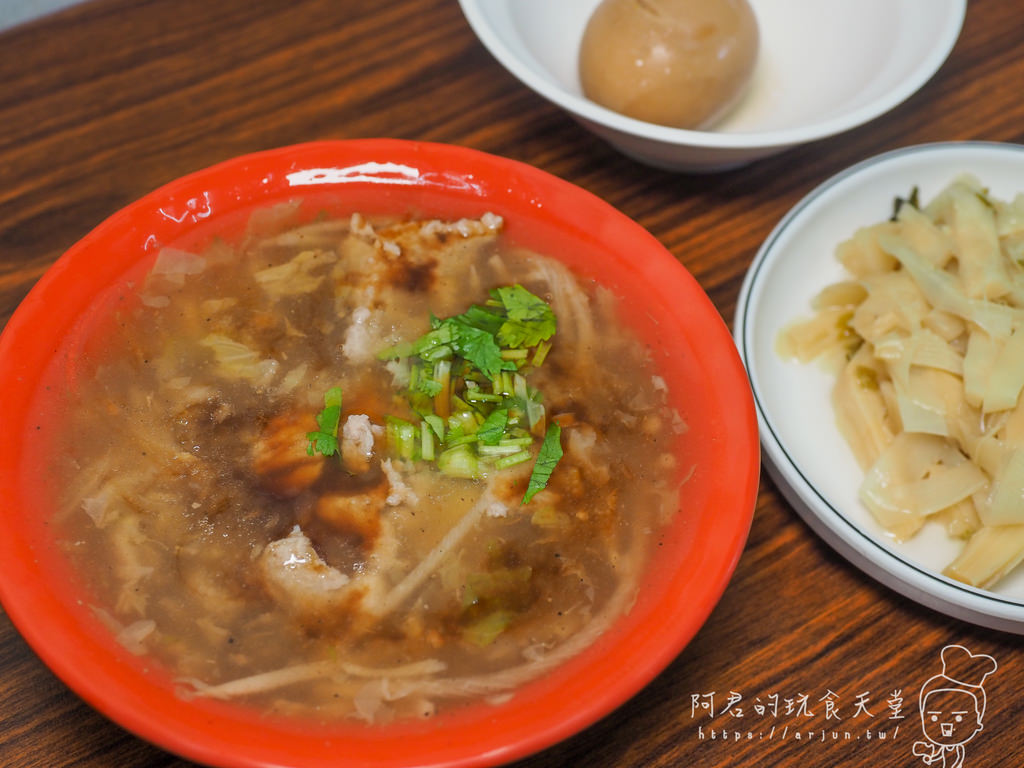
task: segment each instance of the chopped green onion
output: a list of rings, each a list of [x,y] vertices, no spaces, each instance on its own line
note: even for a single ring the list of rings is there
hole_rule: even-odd
[[[452,347],[448,345],[438,345],[421,352],[420,357],[427,362],[432,362],[440,360],[450,360],[453,355],[454,351]]]
[[[416,452],[416,426],[401,418],[387,416],[386,435],[389,443],[399,458],[407,460],[414,460]]]
[[[530,451],[523,450],[509,456],[503,457],[495,462],[495,467],[499,469],[507,468],[528,461],[533,457]]]
[[[455,412],[474,411],[467,400],[464,399],[457,394],[452,394],[451,399],[451,403],[452,411]]]
[[[442,451],[437,458],[437,464],[440,471],[444,474],[454,477],[474,479],[479,477],[478,459],[470,447],[464,444],[460,444]]]
[[[499,441],[498,445],[503,446],[526,446],[530,445],[534,442],[534,438],[530,436],[523,436],[525,437],[508,438],[504,438]]]
[[[435,458],[434,433],[424,420],[420,427],[420,434],[421,438],[420,453],[422,459],[428,461],[433,461]]]
[[[537,345],[531,364],[535,367],[539,367],[545,360],[553,345],[548,341],[544,341]]]
[[[477,452],[482,456],[504,456],[517,453],[522,450],[521,446],[513,445],[493,445],[481,444],[477,446]]]
[[[448,360],[442,360],[435,364],[434,369],[434,380],[441,384],[434,396],[434,409],[438,416],[442,418],[447,418],[450,412],[450,382],[451,362]]]
[[[467,407],[451,414],[448,418],[448,425],[450,429],[460,429],[465,433],[475,433],[480,425],[477,414]]]
[[[513,375],[514,392],[515,396],[526,415],[531,431],[538,431],[543,429],[545,410],[541,402],[540,392],[528,385],[524,376],[520,374]]]
[[[484,304],[473,304],[464,313],[443,319],[430,314],[430,329],[414,342],[396,344],[377,355],[395,372],[394,360],[403,366],[401,377],[395,375],[396,386],[404,386],[408,404],[421,420],[418,424],[390,417],[387,423],[388,442],[395,454],[401,459],[435,461],[442,472],[457,477],[479,477],[481,458],[487,466],[501,469],[537,458],[523,504],[545,485],[562,452],[556,435],[554,447],[549,444],[550,428],[538,454],[533,447],[548,425],[542,394],[528,384],[525,375],[538,367],[549,356],[557,323],[549,304],[518,284],[493,289]]]
[[[504,396],[490,393],[486,393],[476,389],[472,390],[468,390],[465,394],[465,399],[470,403],[484,402],[499,403],[505,399]]]

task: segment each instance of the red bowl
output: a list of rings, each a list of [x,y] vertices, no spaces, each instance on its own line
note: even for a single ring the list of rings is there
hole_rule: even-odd
[[[241,157],[192,174],[159,189],[110,217],[60,258],[26,297],[0,337],[0,526],[0,599],[15,625],[46,664],[83,699],[123,727],[161,747],[201,763],[220,766],[477,766],[501,764],[543,749],[587,727],[633,696],[677,656],[706,620],[734,570],[750,526],[758,482],[759,458],[755,414],[747,380],[727,327],[696,281],[653,236],[597,197],[530,166],[460,147],[390,140],[308,143]],[[506,235],[516,243],[557,258],[618,293],[629,324],[654,353],[655,365],[668,385],[671,401],[690,427],[678,445],[679,466],[694,468],[682,488],[680,507],[644,577],[636,605],[596,642],[550,675],[523,686],[506,704],[469,707],[422,722],[369,726],[345,722],[328,725],[265,718],[242,706],[207,700],[184,701],[175,694],[172,673],[153,660],[128,654],[86,606],[83,588],[52,539],[43,478],[47,446],[38,434],[60,387],[73,383],[75,349],[99,342],[88,331],[146,270],[163,244],[184,245],[240,229],[251,209],[293,199],[367,213],[415,212],[427,216],[477,216],[489,210],[506,218]]]

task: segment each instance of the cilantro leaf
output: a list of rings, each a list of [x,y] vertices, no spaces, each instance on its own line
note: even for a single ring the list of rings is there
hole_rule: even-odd
[[[552,336],[556,330],[556,319],[551,308],[545,301],[531,293],[520,285],[499,287],[490,293],[501,302],[507,313],[507,318],[496,334],[496,339],[499,345],[512,348],[532,347]]]
[[[333,456],[338,452],[339,444],[336,436],[325,433],[321,431],[308,432],[306,436],[309,443],[307,447],[307,454],[311,456],[319,453],[325,456]]]
[[[555,465],[562,456],[559,427],[550,428],[537,455],[531,447],[546,423],[542,393],[526,384],[526,376],[540,366],[552,348],[551,337],[556,333],[556,319],[550,305],[518,284],[494,288],[485,302],[470,305],[462,314],[442,318],[430,313],[428,331],[414,341],[396,344],[377,354],[380,360],[408,359],[404,366],[408,378],[400,382],[409,405],[423,420],[417,424],[402,425],[401,435],[389,420],[398,456],[435,461],[441,472],[458,476],[477,476],[478,464],[499,470],[535,459],[533,474],[523,504],[545,486]],[[434,437],[441,441],[442,452],[434,459]],[[315,450],[321,443],[313,442],[310,450]]]
[[[504,435],[505,430],[507,426],[509,414],[508,409],[498,408],[491,412],[480,426],[476,433],[480,442],[486,445],[497,445]]]
[[[443,384],[430,376],[422,375],[417,380],[414,391],[422,393],[430,397],[436,396],[443,388]]]
[[[501,350],[492,334],[484,330],[468,324],[459,317],[453,317],[444,321],[441,328],[447,328],[451,335],[451,345],[455,352],[475,366],[488,378],[493,378],[500,370],[516,370],[515,362],[503,360],[501,356]]]
[[[522,500],[522,504],[528,503],[534,495],[545,487],[553,471],[563,454],[560,442],[561,427],[554,423],[550,423],[541,446],[529,480],[527,489]]]
[[[342,404],[342,391],[340,387],[332,387],[324,395],[325,406],[316,417],[319,430],[309,432],[305,435],[309,442],[306,453],[311,456],[317,453],[327,456],[331,456],[337,453],[339,449],[337,434],[340,421]]]
[[[493,335],[497,334],[505,320],[504,316],[479,305],[472,305],[467,311],[460,316],[463,321],[470,325]]]

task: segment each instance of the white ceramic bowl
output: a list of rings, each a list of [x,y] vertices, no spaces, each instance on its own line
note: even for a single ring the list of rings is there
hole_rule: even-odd
[[[578,48],[587,21],[600,0],[460,0],[463,12],[476,35],[497,60],[524,84],[570,113],[579,122],[632,158],[660,168],[693,172],[721,170],[741,165],[796,145],[827,137],[858,126],[888,111],[917,91],[942,65],[958,37],[966,9],[964,0],[749,0],[760,25],[761,47],[754,78],[743,100],[714,130],[696,131],[677,129],[632,119],[598,105],[582,96],[577,69]]]
[[[997,198],[1008,200],[1024,190],[1024,146],[976,142],[931,144],[906,148],[868,159],[823,183],[803,199],[778,224],[755,257],[740,292],[734,334],[752,386],[767,469],[797,511],[820,536],[853,563],[883,583],[919,603],[976,624],[1024,634],[1024,565],[1016,569],[992,591],[971,588],[941,575],[941,571],[956,555],[960,548],[938,524],[929,524],[911,540],[900,544],[887,535],[857,498],[863,474],[836,426],[830,397],[835,377],[818,366],[784,360],[775,352],[778,333],[792,322],[811,315],[811,298],[827,285],[845,277],[844,269],[834,256],[834,247],[860,227],[889,218],[895,196],[905,197],[917,185],[923,202],[929,200],[960,173],[973,173]]]

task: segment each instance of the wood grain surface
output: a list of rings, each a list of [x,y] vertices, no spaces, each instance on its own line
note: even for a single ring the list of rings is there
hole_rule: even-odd
[[[1024,143],[1024,5],[1018,0],[971,0],[961,38],[940,72],[909,100],[869,125],[727,173],[694,177],[655,171],[623,157],[510,76],[476,40],[454,0],[95,0],[0,34],[0,323],[5,323],[35,281],[66,248],[117,209],[170,179],[239,154],[312,139],[388,136],[465,145],[530,163],[593,192],[647,228],[694,274],[730,323],[742,278],[761,241],[792,205],[824,178],[873,154],[915,143],[967,139]],[[967,766],[1011,768],[1023,764],[1024,656],[1021,637],[982,629],[932,612],[897,595],[851,566],[817,538],[764,475],[749,541],[725,596],[692,643],[658,678],[620,710],[575,737],[519,763],[524,768],[563,766],[912,766],[922,764],[910,747],[920,735],[916,697],[923,680],[937,672],[941,647],[954,642],[995,657],[1000,669],[989,679],[985,730],[967,746]],[[90,709],[43,666],[4,616],[0,616],[0,766],[7,768],[82,766],[129,768],[189,765],[129,734]],[[890,718],[895,693],[903,700],[903,719]],[[837,717],[826,717],[826,697],[837,703]],[[731,691],[743,700],[723,712]]]

